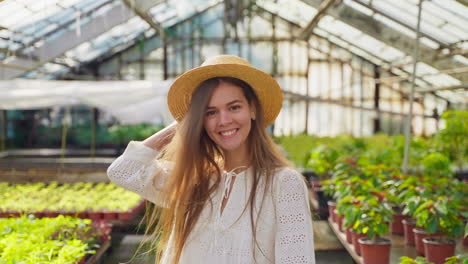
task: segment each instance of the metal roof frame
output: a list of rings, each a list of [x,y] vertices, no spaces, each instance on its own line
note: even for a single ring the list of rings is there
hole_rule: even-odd
[[[378,20],[360,11],[347,6],[343,4],[328,9],[328,14],[364,32],[370,36],[402,51],[406,54],[412,54],[412,49],[414,44],[414,40],[406,35],[384,24]],[[443,70],[466,66],[450,57],[446,58],[437,59],[439,52],[421,42],[420,46],[421,52],[420,61],[424,62],[439,70]],[[449,74],[463,83],[468,83],[468,74],[453,73]],[[316,8],[320,8],[321,0],[300,0]]]

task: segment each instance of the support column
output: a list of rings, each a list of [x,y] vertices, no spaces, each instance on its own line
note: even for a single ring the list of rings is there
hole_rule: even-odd
[[[309,52],[310,48],[310,45],[308,41],[306,41],[307,57],[306,77],[306,96],[309,97],[310,97],[310,86],[309,81],[310,73],[310,68],[311,60]],[[310,101],[306,99],[305,121],[305,130],[304,132],[307,136],[309,133],[309,107]]]
[[[420,31],[420,27],[422,8],[422,4],[423,0],[419,0],[418,7],[418,12],[417,23],[415,44],[413,58],[414,62],[413,63],[413,70],[411,78],[410,106],[410,107],[405,127],[405,137],[404,156],[403,160],[402,169],[403,173],[408,173],[409,154],[409,150],[411,139],[411,126],[413,115],[413,107],[415,87],[415,81],[416,75],[417,65],[419,58],[419,49]]]
[[[146,79],[145,69],[144,52],[145,39],[143,39],[139,41],[139,49],[140,53],[139,66],[139,71],[140,71],[139,75],[139,79],[142,80]]]
[[[355,71],[353,67],[351,67],[351,72],[349,86],[349,97],[350,95],[349,103],[354,106],[355,104],[354,99],[355,101],[354,80]],[[353,136],[355,136],[355,111],[357,110],[351,109],[350,108],[351,114],[351,121],[350,134]],[[352,61],[352,59],[350,62],[351,65]]]
[[[375,82],[374,97],[374,108],[377,114],[377,116],[374,120],[374,129],[373,133],[375,134],[376,133],[381,132],[381,125],[380,100],[380,82]],[[376,65],[374,68],[374,76],[375,80],[379,79],[380,78],[380,74],[379,69]]]
[[[165,34],[161,37],[163,37],[163,80],[167,80],[169,78],[168,73],[168,54],[167,50],[168,42],[166,34]]]
[[[340,95],[342,103],[348,103],[345,98],[345,93],[344,88],[345,90],[344,75],[344,66],[343,62],[340,62],[340,84],[341,88],[340,91],[341,95]],[[342,106],[341,109],[341,114],[342,120],[340,120],[341,128],[340,134],[343,134],[343,132],[347,132],[347,124],[348,123],[344,122],[345,117],[347,120],[346,115],[349,113],[345,110],[347,110],[345,106]]]
[[[247,36],[247,45],[248,43],[247,52],[247,60],[250,61],[252,60],[252,50],[251,46],[252,44],[251,40],[252,36],[252,23],[253,9],[252,11],[253,5],[252,0],[251,0],[249,4],[248,13],[248,17]],[[274,25],[274,18],[272,18],[272,22]],[[274,34],[275,34],[274,30],[273,33]],[[273,48],[274,50],[274,46],[273,44]]]
[[[7,115],[6,110],[0,110],[0,114],[1,130],[0,147],[0,151],[6,151],[7,131]]]
[[[122,57],[120,54],[118,57],[118,65],[117,78],[118,80],[122,80]]]
[[[359,96],[360,102],[360,108],[361,106],[360,113],[360,137],[362,137],[364,136],[364,132],[363,128],[364,124],[364,109],[363,111],[364,103],[364,77],[363,66],[363,62],[361,59],[360,70],[360,92]]]
[[[92,108],[91,111],[91,133],[90,152],[90,157],[95,157],[96,143],[96,136],[98,120],[98,115],[99,113],[97,108]]]

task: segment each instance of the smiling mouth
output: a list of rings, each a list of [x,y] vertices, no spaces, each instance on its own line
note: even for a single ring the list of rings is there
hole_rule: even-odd
[[[219,132],[218,134],[219,134],[224,138],[229,138],[235,135],[239,129],[235,128],[237,129],[233,129],[228,131]]]

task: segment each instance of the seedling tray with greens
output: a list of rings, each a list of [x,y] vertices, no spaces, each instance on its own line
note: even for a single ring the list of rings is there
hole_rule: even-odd
[[[115,219],[128,220],[134,217],[144,205],[144,200],[138,195],[111,183],[68,183],[60,184],[56,182],[49,183],[14,184],[6,183],[0,183],[0,217],[17,217],[22,214],[33,214],[37,217],[54,217],[60,214],[67,215],[73,215],[81,218],[104,219]]]
[[[101,251],[105,249],[102,245],[108,245],[109,241],[110,227],[104,223],[93,223],[88,219],[83,219],[67,216],[59,216],[55,218],[44,218],[38,219],[31,215],[22,215],[21,217],[15,218],[4,218],[0,219],[0,263],[12,263],[33,264],[42,263],[59,264],[86,263],[86,259],[91,259],[97,251]]]

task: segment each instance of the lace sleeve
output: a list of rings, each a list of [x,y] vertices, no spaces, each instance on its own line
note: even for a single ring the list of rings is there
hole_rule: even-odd
[[[110,180],[116,184],[122,187],[138,194],[159,206],[164,206],[163,186],[168,175],[168,171],[172,165],[168,162],[163,162],[156,160],[159,152],[151,148],[146,146],[141,142],[131,141],[122,155],[117,158],[109,167],[107,170],[107,174]]]
[[[307,188],[300,174],[292,169],[287,168],[280,171],[275,185],[276,195],[276,214],[277,230],[275,238],[275,263],[299,264],[297,263],[315,264],[315,257],[313,239],[312,219],[311,216]]]

